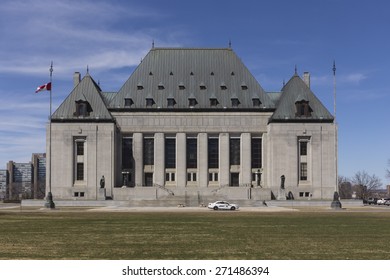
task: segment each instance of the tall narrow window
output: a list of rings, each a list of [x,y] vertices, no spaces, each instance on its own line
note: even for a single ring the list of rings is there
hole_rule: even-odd
[[[144,152],[143,150],[144,165],[154,165],[154,139],[152,138],[144,138],[143,145]]]
[[[166,138],[165,141],[165,168],[176,168],[176,139],[174,138]]]
[[[208,167],[211,168],[219,168],[219,139],[217,138],[209,138],[208,141]]]
[[[132,148],[133,144],[133,140],[132,138],[124,137],[122,140],[122,169],[124,170],[128,170],[133,168],[134,164],[133,152]]]
[[[251,141],[251,147],[252,159],[251,168],[262,168],[262,139],[260,138],[252,138]]]
[[[238,138],[230,138],[230,165],[240,165],[240,139]]]
[[[80,138],[75,138],[74,141],[74,180],[77,181],[85,181],[86,176],[85,175],[85,165],[86,159],[85,161],[86,153],[86,140],[85,136]]]
[[[308,174],[307,169],[307,164],[306,162],[302,162],[300,165],[300,180],[303,181],[307,181],[308,177],[307,178]]]
[[[187,138],[187,168],[197,168],[197,139],[195,138]]]
[[[306,141],[301,141],[299,142],[300,144],[300,155],[302,156],[306,156],[307,154],[307,146],[308,142]]]

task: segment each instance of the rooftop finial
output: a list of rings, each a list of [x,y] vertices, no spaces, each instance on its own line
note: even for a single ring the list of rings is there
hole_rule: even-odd
[[[87,64],[87,74],[89,74],[89,66]]]
[[[232,46],[231,40],[229,38],[229,48],[233,47]]]
[[[152,41],[152,48],[154,48],[155,47],[154,38]]]
[[[295,65],[295,75],[299,75],[297,73],[297,65]]]

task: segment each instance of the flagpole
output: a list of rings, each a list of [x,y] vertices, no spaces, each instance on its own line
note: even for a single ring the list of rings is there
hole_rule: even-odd
[[[53,62],[51,62],[51,65],[49,70],[50,74],[50,105],[49,126],[49,181],[48,179],[49,187],[49,191],[47,197],[47,201],[45,204],[46,208],[54,209],[55,205],[53,201],[52,191],[51,187],[52,183],[51,177],[52,177],[52,149],[52,123],[51,125],[52,119],[52,80],[53,66]]]
[[[335,141],[335,164],[336,182],[336,191],[339,192],[338,179],[338,136],[338,132],[336,114],[336,68],[335,59],[333,63],[333,69],[332,67],[333,73],[333,82],[334,102],[334,115]]]

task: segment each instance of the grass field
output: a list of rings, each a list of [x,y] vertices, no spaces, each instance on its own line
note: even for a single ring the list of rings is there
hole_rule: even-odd
[[[56,211],[0,212],[0,259],[156,259],[297,259],[301,260],[312,259],[390,259],[390,250],[388,245],[390,240],[390,212],[365,212],[331,211],[310,212],[306,211],[288,212],[225,212],[221,211],[189,212],[146,212],[142,213],[70,211]]]

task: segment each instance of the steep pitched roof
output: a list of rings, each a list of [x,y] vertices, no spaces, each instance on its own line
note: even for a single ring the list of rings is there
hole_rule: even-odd
[[[113,118],[107,108],[105,102],[108,98],[103,98],[100,87],[96,83],[88,73],[73,90],[70,94],[53,114],[52,119],[53,121],[60,120],[100,120],[108,120],[113,121]],[[81,102],[79,101],[88,103],[90,107],[90,112],[88,116],[83,117],[79,117],[75,115],[76,102]]]
[[[125,108],[125,98],[131,98],[134,103],[132,108],[146,108],[146,98],[153,98],[155,108],[168,108],[167,99],[172,98],[176,101],[175,108],[181,109],[189,108],[188,98],[196,98],[197,105],[193,108],[205,109],[211,108],[210,97],[218,99],[217,109],[232,108],[232,98],[239,98],[239,108],[252,109],[274,109],[275,105],[253,76],[234,52],[230,49],[205,49],[183,48],[153,48],[136,69],[110,103],[109,108]],[[261,104],[260,108],[253,108],[252,96],[257,96],[260,100]]]
[[[275,111],[270,120],[270,122],[298,121],[301,122],[326,121],[333,121],[334,118],[321,102],[314,94],[302,79],[296,74],[295,74],[283,88],[282,93],[279,100],[276,105],[277,107]],[[311,111],[310,116],[297,116],[295,102],[307,101]]]

